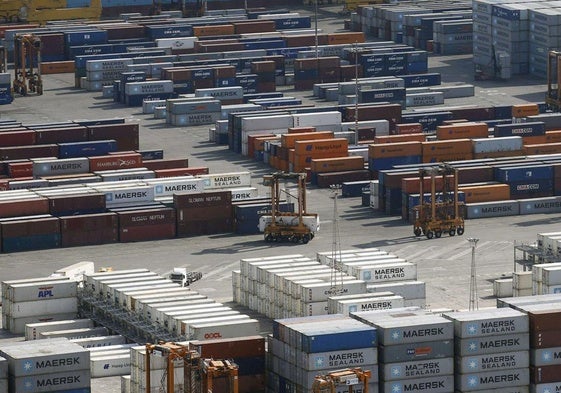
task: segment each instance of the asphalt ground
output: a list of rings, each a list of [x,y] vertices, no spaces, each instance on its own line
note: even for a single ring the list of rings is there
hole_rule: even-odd
[[[398,217],[390,217],[361,206],[361,198],[338,198],[338,221],[341,249],[378,247],[418,264],[418,279],[427,283],[427,307],[432,308],[466,309],[469,304],[469,293],[471,250],[467,237],[480,238],[476,249],[478,302],[480,307],[494,306],[495,300],[492,295],[492,283],[494,279],[512,275],[514,268],[514,243],[534,243],[537,233],[559,231],[561,218],[558,214],[504,217],[466,221],[465,235],[430,240],[414,237],[411,225],[405,223]],[[0,254],[0,281],[45,276],[62,267],[84,260],[95,261],[96,268],[109,267],[115,269],[146,268],[165,276],[175,267],[183,267],[203,273],[203,279],[193,284],[192,288],[220,302],[232,301],[231,271],[239,268],[239,259],[298,253],[313,258],[318,251],[332,251],[334,205],[331,190],[308,187],[308,211],[320,214],[321,230],[309,244],[265,244],[261,235],[238,236],[226,234],[134,243],[125,243]],[[140,149],[164,149],[165,158],[188,158],[191,166],[208,166],[211,173],[251,171],[253,186],[259,187],[262,196],[269,190],[262,186],[262,176],[271,172],[269,167],[236,154],[208,140],[208,126],[188,127],[172,127],[141,113],[141,108],[124,106],[103,98],[99,92],[86,92],[74,87],[74,76],[69,74],[44,75],[44,95],[17,97],[11,105],[0,106],[0,119],[13,119],[27,123],[50,122],[81,119],[122,118],[140,123]],[[508,104],[544,101],[546,88],[545,81],[529,77],[516,77],[509,81],[474,81],[470,55],[444,57],[431,55],[429,59],[429,72],[441,72],[443,83],[470,83],[475,85],[475,97],[446,100],[445,106]],[[329,6],[318,11],[318,26],[325,31],[338,31],[343,29],[343,18],[337,13],[343,6]],[[120,393],[119,378],[102,378],[92,382],[92,393]],[[311,92],[297,92],[289,88],[279,88],[287,93],[318,105],[329,104],[312,98]],[[294,11],[313,14],[312,7],[303,7]],[[267,332],[269,324],[264,319],[263,332]]]

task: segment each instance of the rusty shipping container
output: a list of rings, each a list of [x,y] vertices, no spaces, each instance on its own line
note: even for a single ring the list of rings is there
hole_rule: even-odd
[[[118,124],[107,124],[87,126],[88,132],[88,140],[92,141],[99,140],[104,140],[111,139],[116,141],[117,145],[117,150],[121,151],[134,150],[139,150],[139,123],[120,123]]]
[[[62,247],[90,245],[113,243],[118,241],[118,218],[116,213],[110,213],[91,214],[75,216],[60,217],[61,227],[61,243]]]
[[[465,203],[475,203],[497,201],[510,199],[510,186],[506,184],[494,184],[492,185],[464,186],[459,186],[457,190],[464,192],[465,196]]]
[[[105,212],[106,206],[106,198],[104,193],[91,192],[93,193],[69,195],[48,196],[49,209],[49,213],[55,216],[66,216],[84,214],[88,214],[101,213]]]
[[[35,131],[31,130],[22,130],[20,131],[4,131],[0,132],[0,147],[16,146],[27,145],[32,145],[36,143],[36,135]]]
[[[443,125],[437,126],[436,134],[438,140],[462,139],[465,138],[485,138],[489,136],[489,132],[488,125],[482,122],[467,122],[463,123],[457,123],[450,125]]]
[[[209,167],[185,167],[183,168],[179,168],[163,169],[155,170],[154,172],[157,178],[168,177],[186,176],[189,175],[196,176],[205,174],[209,174]]]
[[[150,170],[172,169],[177,168],[185,168],[189,167],[189,162],[188,158],[182,158],[178,159],[163,159],[151,160],[144,162],[142,166]]]
[[[74,142],[83,142],[88,141],[88,129],[84,126],[80,126],[76,125],[75,127],[70,127],[50,128],[40,129],[36,130],[36,144],[50,144]]]
[[[36,145],[22,146],[6,147],[0,148],[0,159],[5,160],[30,159],[31,158],[58,157],[59,151],[58,145],[54,144],[46,144],[44,145]]]
[[[355,170],[359,170],[364,169],[364,159],[359,156],[351,156],[347,157],[343,157],[316,159],[311,160],[310,168],[312,172],[316,173],[333,172],[337,172]]]
[[[287,148],[295,148],[295,141],[308,141],[322,139],[333,139],[335,134],[331,131],[315,131],[317,132],[312,132],[290,133],[281,135],[281,146]]]
[[[421,155],[422,151],[422,142],[411,141],[411,142],[386,143],[382,144],[370,144],[369,146],[368,157],[373,159],[380,158],[388,158],[397,157],[412,156]]]
[[[176,209],[164,207],[164,208],[137,210],[129,211],[122,211],[116,210],[119,220],[119,241],[124,242],[155,240],[174,238],[176,235]]]
[[[414,142],[426,142],[426,136],[421,133],[413,133],[411,134],[403,134],[393,135],[375,136],[373,139],[373,143],[377,144],[386,143]]]
[[[37,215],[45,214],[49,214],[49,207],[47,198],[37,197],[33,198],[16,199],[6,199],[0,200],[0,218]]]

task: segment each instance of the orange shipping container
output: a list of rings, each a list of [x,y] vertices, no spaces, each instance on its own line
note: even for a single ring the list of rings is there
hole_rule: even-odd
[[[457,190],[464,192],[465,196],[465,203],[475,203],[497,201],[510,199],[510,186],[506,184],[494,184],[490,185],[470,186],[464,187],[460,186]]]
[[[321,154],[316,153],[315,155],[309,154],[305,152],[303,154],[299,154],[295,153],[291,160],[289,162],[294,166],[292,167],[300,169],[312,167],[311,166],[312,159],[325,158],[347,157],[347,153],[343,153],[335,151],[330,151],[326,152],[322,152]]]
[[[556,154],[561,153],[561,143],[548,143],[544,144],[524,145],[524,155],[550,154]]]
[[[419,133],[415,133],[413,134],[395,135],[375,136],[373,141],[375,144],[386,143],[391,143],[410,142],[414,141],[419,142],[425,142],[426,138],[425,134]]]
[[[525,145],[544,144],[548,142],[547,140],[547,136],[545,135],[539,135],[535,136],[523,136],[522,139],[523,141],[523,145]]]
[[[297,133],[281,134],[281,146],[289,148],[295,148],[295,141],[307,141],[325,139],[330,139],[334,138],[334,133],[331,131],[320,131],[316,132],[309,132]]]
[[[403,178],[401,184],[402,192],[409,194],[416,194],[420,193],[420,177],[413,177],[409,178]],[[432,181],[431,177],[424,177],[423,188],[424,193],[430,192],[432,185]],[[435,176],[435,191],[441,192],[443,187],[443,176]],[[450,185],[453,186],[453,184]]]
[[[198,37],[205,36],[212,36],[231,35],[235,35],[235,29],[234,25],[230,24],[223,25],[219,25],[199,26],[193,26],[193,32],[194,36]]]
[[[310,167],[312,172],[317,173],[334,172],[356,170],[364,169],[364,159],[359,156],[351,156],[347,157],[327,158],[316,159],[312,159]]]
[[[361,43],[365,42],[365,38],[363,32],[346,32],[342,33],[332,33],[327,35],[327,41],[329,45],[348,44]]]
[[[456,140],[434,141],[426,142],[422,142],[422,156],[435,156],[443,154],[456,153],[454,154],[472,153],[472,145],[471,140],[467,139],[454,139]]]
[[[41,74],[52,74],[71,73],[75,73],[75,61],[58,61],[56,62],[44,62],[40,63],[40,70]]]
[[[448,153],[423,155],[422,160],[423,163],[434,163],[441,162],[458,161],[469,160],[473,159],[473,153],[469,152],[462,153],[450,152]]]
[[[417,156],[421,155],[422,149],[422,142],[413,141],[411,142],[388,143],[378,144],[370,144],[369,147],[368,158],[389,158],[394,157]]]
[[[530,116],[538,115],[539,113],[539,108],[538,104],[519,104],[517,105],[513,105],[512,108],[512,116],[516,118],[520,118]]]
[[[546,137],[546,141],[549,143],[554,143],[561,142],[561,130],[553,130],[551,131],[546,131],[545,135]]]
[[[294,146],[296,154],[304,154],[312,156],[315,158],[343,156],[347,155],[348,151],[348,141],[344,138],[334,138],[330,139],[323,139],[311,141],[296,141]]]
[[[395,127],[396,134],[400,134],[399,135],[403,134],[422,133],[423,131],[422,125],[419,123],[404,123],[402,124],[396,124]]]
[[[488,124],[481,122],[469,122],[465,123],[457,123],[455,124],[438,126],[436,131],[437,139],[440,140],[445,140],[467,138],[485,138],[489,136],[488,129]]]
[[[247,156],[251,158],[253,158],[256,144],[254,143],[260,138],[276,138],[275,134],[265,133],[264,134],[260,134],[248,135],[247,140],[247,146],[248,144],[247,152]],[[263,141],[260,140],[261,151],[263,150],[263,146],[264,142],[266,139],[261,140]]]

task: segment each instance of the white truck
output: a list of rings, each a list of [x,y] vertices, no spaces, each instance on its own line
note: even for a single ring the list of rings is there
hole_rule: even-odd
[[[169,277],[171,281],[179,284],[183,287],[188,287],[192,283],[201,279],[203,274],[199,272],[193,272],[189,271],[185,268],[175,267],[171,273]]]

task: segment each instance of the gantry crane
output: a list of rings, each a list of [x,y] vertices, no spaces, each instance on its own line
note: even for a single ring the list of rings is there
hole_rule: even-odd
[[[429,239],[435,237],[440,238],[443,232],[447,232],[451,236],[464,234],[464,220],[459,211],[458,190],[458,173],[456,169],[447,164],[442,164],[438,167],[424,168],[420,168],[420,198],[419,205],[414,207],[416,216],[414,226],[414,232],[415,236],[425,235]],[[424,193],[424,181],[427,176],[430,177],[430,200],[425,202]],[[437,193],[436,188],[436,179],[442,176],[442,191]]]
[[[271,222],[267,224],[264,230],[264,238],[266,242],[287,241],[307,243],[315,236],[313,228],[310,228],[304,224],[304,216],[308,215],[306,211],[306,173],[293,173],[280,171],[272,174],[264,176],[264,185],[269,185],[271,188]],[[297,197],[298,204],[296,212],[283,212],[280,208],[281,195],[280,184],[280,180],[295,180],[297,184]]]
[[[23,96],[27,95],[30,91],[42,96],[43,90],[42,79],[40,74],[41,52],[42,44],[41,39],[33,34],[16,34],[14,41],[14,75],[13,91]]]
[[[99,20],[101,16],[102,10],[101,0],[90,0],[90,5],[86,7],[66,8],[66,0],[2,0],[0,3],[0,23],[19,22],[36,23],[44,25],[49,21],[56,20],[73,20],[80,19]]]
[[[368,393],[369,381],[372,373],[368,370],[363,370],[359,368],[353,368],[351,369],[336,370],[324,375],[317,375],[312,386],[312,393],[331,393],[342,392],[341,387],[347,386],[347,392],[352,393],[359,390],[362,393]]]
[[[225,378],[228,380],[228,393],[238,393],[238,366],[231,361],[227,360],[202,359],[197,351],[189,349],[188,345],[166,342],[162,342],[158,344],[146,344],[145,362],[146,368],[146,393],[151,393],[151,356],[155,354],[166,358],[166,382],[165,393],[174,393],[175,380],[174,365],[177,360],[182,360],[184,369],[184,388],[182,391],[186,393],[203,393],[212,392],[216,379]]]

